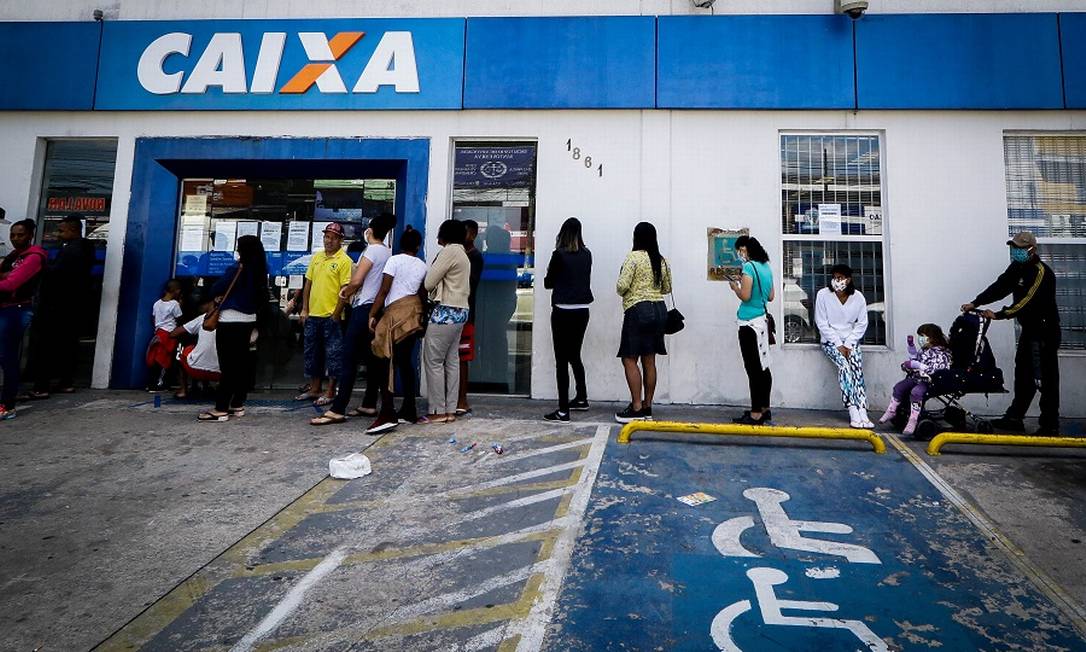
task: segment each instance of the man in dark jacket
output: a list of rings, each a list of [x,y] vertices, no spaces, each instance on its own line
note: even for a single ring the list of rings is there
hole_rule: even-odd
[[[74,390],[74,373],[78,358],[80,329],[85,320],[86,298],[91,288],[91,274],[95,261],[94,243],[82,236],[83,215],[73,214],[61,219],[57,232],[60,248],[55,258],[49,263],[44,271],[32,328],[33,343],[30,364],[35,380],[33,391],[27,397],[31,399],[49,398],[50,382],[54,377],[58,380],[56,390],[67,393]]]
[[[1023,419],[1038,389],[1041,393],[1039,427],[1036,434],[1059,434],[1059,381],[1058,352],[1061,339],[1054,272],[1036,254],[1037,239],[1031,232],[1023,232],[1008,241],[1012,262],[996,281],[970,302],[960,306],[963,312],[1000,300],[1012,294],[1013,304],[997,311],[983,310],[982,314],[991,319],[1017,319],[1021,328],[1015,357],[1014,398],[1003,417],[992,422],[995,427],[1005,430],[1020,432],[1025,430]]]

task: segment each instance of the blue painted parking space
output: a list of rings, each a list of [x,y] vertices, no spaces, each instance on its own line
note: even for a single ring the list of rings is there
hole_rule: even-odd
[[[647,434],[628,447],[609,443],[548,634],[547,650],[637,649],[758,651],[791,650],[1086,650],[1086,644],[1071,617],[1066,615],[910,463],[895,450],[880,456],[851,443],[784,444],[775,442],[744,444]],[[698,492],[716,499],[691,506],[677,500]]]

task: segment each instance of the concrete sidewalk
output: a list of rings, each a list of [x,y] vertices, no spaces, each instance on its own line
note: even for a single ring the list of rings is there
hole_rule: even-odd
[[[121,632],[107,647],[125,648],[123,640],[150,642],[160,649],[227,648],[258,629],[269,608],[345,541],[354,546],[330,578],[349,602],[318,590],[292,626],[274,634],[293,649],[505,649],[540,635],[549,612],[535,608],[564,573],[560,553],[577,526],[576,501],[587,501],[592,485],[592,441],[618,432],[610,418],[617,405],[597,405],[571,425],[547,424],[538,419],[551,404],[517,399],[477,398],[474,416],[446,426],[406,426],[380,438],[363,435],[365,420],[316,429],[306,423],[316,411],[279,394],[256,394],[247,417],[223,425],[195,422],[200,405],[164,400],[160,408],[143,392],[84,392],[30,405],[16,419],[0,425],[0,649],[86,650]],[[919,457],[1080,605],[1086,603],[1085,520],[1079,507],[1086,498],[1086,452],[1040,449],[960,449],[937,458]],[[326,482],[328,458],[368,448],[376,471],[364,482]],[[738,411],[718,407],[658,406],[656,419],[722,422]],[[774,410],[777,423],[796,425],[844,425],[840,413]],[[752,444],[721,439],[710,449],[725,460],[730,447]],[[504,442],[512,463],[487,454],[491,441]],[[460,549],[455,564],[439,555]],[[225,577],[232,592],[214,593]],[[1083,423],[1068,423],[1068,431],[1082,433]],[[459,449],[473,441],[479,446],[463,454]],[[491,587],[480,594],[469,586]]]

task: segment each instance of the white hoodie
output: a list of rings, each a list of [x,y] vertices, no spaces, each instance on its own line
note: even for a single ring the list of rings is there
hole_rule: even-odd
[[[823,288],[817,293],[815,311],[815,321],[821,335],[821,341],[837,347],[843,345],[853,350],[861,342],[868,327],[867,305],[862,293],[857,290],[842,304],[833,291],[828,288]]]

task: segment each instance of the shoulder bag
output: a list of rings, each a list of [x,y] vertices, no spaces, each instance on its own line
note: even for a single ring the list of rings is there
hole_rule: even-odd
[[[766,295],[762,290],[760,282],[760,274],[757,268],[752,265],[754,275],[754,279],[758,285],[758,290],[763,299],[763,309],[766,320],[768,333],[768,340],[770,345],[776,344],[775,325],[775,321],[771,313],[768,312],[768,305],[766,299]]]
[[[676,307],[673,291],[674,279],[672,275],[672,292],[669,293],[672,303],[672,308],[667,312],[665,328],[665,334],[672,335],[684,329],[685,326],[684,321],[685,317]],[[670,267],[666,262],[667,266],[668,275],[671,276]]]
[[[222,298],[215,301],[213,307],[205,316],[202,326],[204,330],[213,331],[217,329],[221,313],[221,306],[229,296],[240,276],[242,272],[242,264],[239,262],[237,271],[235,275]]]

